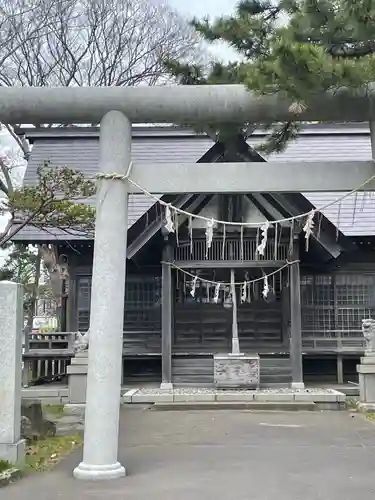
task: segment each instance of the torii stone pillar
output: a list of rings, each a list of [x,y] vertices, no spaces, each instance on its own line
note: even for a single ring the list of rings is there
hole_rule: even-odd
[[[75,478],[92,480],[117,478],[125,475],[125,469],[118,461],[118,440],[123,338],[123,328],[127,235],[128,213],[128,187],[125,181],[101,179],[99,183],[96,206],[96,218],[91,303],[88,374],[87,383],[83,460],[73,472]],[[131,124],[125,115],[117,111],[110,111],[102,118],[100,126],[100,148],[99,171],[106,174],[116,173],[125,175],[129,167],[131,155]]]

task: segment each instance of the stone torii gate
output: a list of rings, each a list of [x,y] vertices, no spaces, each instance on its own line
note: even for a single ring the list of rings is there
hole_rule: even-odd
[[[296,119],[289,111],[290,101],[277,95],[262,97],[252,95],[239,85],[197,86],[115,88],[0,88],[0,121],[7,123],[89,123],[100,122],[100,150],[99,169],[103,175],[98,182],[91,307],[90,338],[83,461],[72,472],[77,479],[113,479],[125,475],[125,469],[118,461],[118,440],[122,347],[127,238],[128,194],[137,191],[128,181],[108,178],[114,173],[125,178],[131,165],[131,122],[169,123],[188,122],[242,122],[265,123]],[[305,162],[185,164],[132,165],[131,179],[151,193],[221,193],[270,192],[349,191],[359,186],[375,174],[374,161],[340,162]],[[352,96],[344,90],[334,95],[324,93],[311,102],[307,110],[297,117],[301,121],[372,121],[371,110],[374,97],[365,93]],[[291,352],[293,372],[302,381],[301,330],[297,322],[292,329],[292,343]],[[365,185],[365,190],[375,190],[375,179]],[[375,150],[374,128],[370,123],[373,154]],[[298,278],[298,270],[293,273]]]

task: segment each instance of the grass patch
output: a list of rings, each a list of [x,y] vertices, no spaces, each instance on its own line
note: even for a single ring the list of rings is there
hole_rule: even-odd
[[[60,416],[60,417],[64,415],[64,405],[56,404],[45,404],[47,405],[43,405],[43,410],[48,414],[56,416]]]
[[[358,399],[352,398],[347,398],[345,403],[347,411],[348,410],[357,410],[358,408],[359,403]]]
[[[5,460],[0,460],[0,473],[1,473],[10,469],[12,469],[13,466],[7,461]]]
[[[5,460],[0,460],[0,488],[6,486],[20,477],[21,473],[21,471],[9,462]]]
[[[26,453],[25,466],[25,470],[31,472],[41,472],[50,470],[59,462],[71,452],[80,446],[83,441],[82,437],[78,435],[72,436],[59,436],[51,437],[33,442],[28,445]]]

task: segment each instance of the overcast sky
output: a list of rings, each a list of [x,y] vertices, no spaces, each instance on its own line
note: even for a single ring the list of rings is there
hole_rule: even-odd
[[[233,13],[238,0],[167,0],[169,4],[189,19],[196,17],[202,20],[206,15],[213,19],[225,15]],[[223,44],[210,44],[209,50],[217,59],[225,61],[236,59],[236,52]]]
[[[169,4],[181,12],[189,16],[203,17],[207,15],[215,17],[225,14],[229,14],[233,12],[234,8],[238,2],[238,0],[169,0]]]

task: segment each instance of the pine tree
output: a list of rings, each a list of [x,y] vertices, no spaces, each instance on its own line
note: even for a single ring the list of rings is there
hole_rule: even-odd
[[[253,92],[264,94],[283,93],[292,99],[291,120],[283,124],[273,124],[264,148],[267,152],[283,150],[290,139],[298,136],[298,126],[293,120],[293,115],[297,115],[307,108],[315,95],[324,91],[333,91],[345,87],[354,92],[368,90],[375,78],[375,0],[281,0],[274,2],[263,0],[243,0],[238,5],[233,15],[211,21],[207,18],[202,21],[194,19],[191,23],[207,42],[221,41],[226,43],[238,52],[239,60],[228,64],[213,63],[208,69],[198,66],[190,66],[174,61],[167,61],[168,68],[181,84],[208,84],[241,83]],[[200,129],[209,126],[216,130],[216,134],[228,133],[228,124],[199,124]],[[231,129],[247,130],[251,124],[242,123],[235,126],[231,125]]]
[[[0,233],[0,248],[4,248],[20,230],[27,226],[33,226],[42,230],[60,229],[68,234],[83,234],[89,236],[93,235],[95,216],[95,209],[87,203],[82,203],[95,194],[95,181],[85,178],[82,173],[66,166],[62,167],[54,166],[47,161],[37,168],[37,183],[31,186],[27,185],[15,188],[11,185],[10,189],[0,187],[0,196],[5,194],[6,198],[0,199],[0,215],[11,215],[8,225],[4,231]]]

